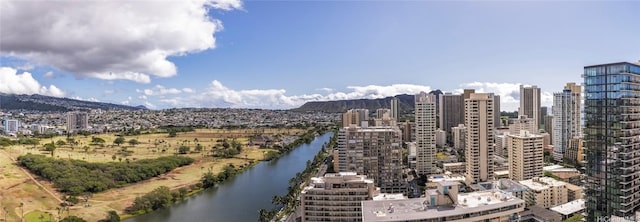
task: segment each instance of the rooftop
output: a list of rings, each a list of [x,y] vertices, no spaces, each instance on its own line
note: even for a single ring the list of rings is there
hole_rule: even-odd
[[[401,193],[396,194],[382,193],[381,193],[373,197],[373,200],[377,201],[390,200],[399,200],[406,199],[408,198]]]
[[[471,184],[472,189],[480,191],[490,190],[495,189],[499,189],[506,192],[520,192],[524,191],[528,189],[527,187],[515,181],[508,179],[501,179],[497,181],[496,181],[480,183],[472,185]]]
[[[551,210],[566,216],[579,212],[585,209],[585,203],[584,199],[578,199],[564,204],[549,208]]]
[[[555,180],[555,179],[548,177],[538,177],[540,178],[535,178],[527,180],[520,181],[519,183],[525,186],[532,190],[539,191],[543,190],[548,189],[551,187],[560,186],[564,186],[567,184],[564,182]]]
[[[437,218],[477,212],[514,205],[524,205],[524,201],[513,196],[505,192],[493,190],[462,194],[458,194],[458,205],[448,206],[430,206],[428,198],[419,198],[399,200],[371,201],[362,201],[362,209],[363,221],[397,221],[416,220],[430,218]]]

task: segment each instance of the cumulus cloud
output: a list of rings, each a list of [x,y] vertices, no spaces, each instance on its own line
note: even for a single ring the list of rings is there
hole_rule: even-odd
[[[466,83],[459,85],[466,89],[474,89],[478,92],[482,92],[493,93],[500,96],[501,110],[510,111],[517,111],[519,106],[520,96],[519,90],[521,83],[504,83],[482,82],[474,82],[470,83]],[[543,91],[541,91],[541,106],[551,107],[553,102],[553,98],[552,93]],[[462,93],[463,89],[456,89],[455,92],[458,93]],[[529,85],[523,84],[527,87]]]
[[[6,56],[15,57],[40,64],[48,65],[72,73],[78,77],[89,77],[110,80],[124,79],[148,84],[152,77],[168,77],[176,75],[177,71],[175,64],[168,60],[168,56],[179,56],[215,48],[215,33],[223,28],[220,21],[207,15],[210,9],[234,10],[243,8],[240,0],[170,0],[168,1],[40,1],[36,4],[30,1],[0,1],[0,26],[3,30],[0,34],[0,53]]]
[[[172,107],[220,107],[243,108],[266,108],[273,109],[294,108],[310,101],[324,101],[354,99],[372,99],[381,98],[403,94],[415,94],[424,91],[428,92],[432,89],[428,86],[410,84],[397,84],[386,86],[373,85],[363,86],[349,86],[347,92],[335,92],[327,94],[320,94],[286,95],[286,90],[282,89],[263,89],[237,90],[226,87],[220,81],[214,80],[207,88],[191,95],[183,96],[178,96],[160,99],[159,102]],[[144,91],[138,91],[144,93]]]
[[[188,93],[192,93],[195,91],[189,88],[180,89],[174,88],[167,88],[161,85],[156,85],[155,87],[148,89],[141,90],[147,96],[153,96],[164,95],[173,94]],[[135,90],[139,92],[140,92],[140,90]]]
[[[32,77],[31,73],[27,72],[23,72],[19,74],[16,69],[8,67],[0,67],[0,88],[0,92],[4,93],[15,94],[38,94],[51,96],[58,97],[63,97],[65,93],[54,85],[44,86],[40,84],[37,80]]]

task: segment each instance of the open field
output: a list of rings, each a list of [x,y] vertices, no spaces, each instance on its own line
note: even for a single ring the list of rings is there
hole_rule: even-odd
[[[268,149],[259,149],[254,146],[248,146],[249,136],[261,133],[272,135],[278,134],[285,135],[299,135],[304,133],[305,129],[267,129],[256,132],[256,130],[212,130],[206,129],[193,132],[180,133],[175,137],[168,137],[168,134],[149,134],[134,136],[125,136],[126,140],[136,139],[141,143],[133,146],[126,142],[118,146],[112,143],[118,137],[114,134],[103,134],[88,136],[75,136],[76,145],[61,145],[56,148],[53,154],[56,158],[85,160],[91,162],[132,161],[148,158],[155,158],[174,154],[180,146],[189,146],[192,152],[198,143],[203,147],[203,152],[186,154],[196,160],[193,164],[178,168],[166,174],[141,182],[124,187],[94,194],[89,200],[87,206],[82,202],[70,208],[68,214],[79,216],[89,221],[96,221],[104,218],[109,210],[114,210],[122,215],[124,209],[131,204],[136,197],[144,194],[160,186],[166,186],[172,189],[188,186],[199,182],[202,174],[209,170],[215,173],[220,172],[224,166],[231,164],[238,166],[248,166],[263,159]],[[7,221],[20,221],[20,214],[39,217],[38,211],[52,214],[54,218],[58,216],[59,199],[63,199],[63,194],[57,192],[51,183],[38,178],[14,163],[16,158],[27,153],[39,153],[50,156],[50,152],[40,151],[45,143],[56,142],[60,140],[67,142],[66,137],[62,136],[49,139],[40,140],[40,145],[16,145],[0,150],[0,200],[1,210],[6,208]],[[232,158],[216,158],[206,155],[222,138],[228,138],[229,143],[233,138],[243,146],[242,152]],[[104,139],[105,143],[101,145],[91,145],[92,136]],[[5,212],[0,210],[0,220],[4,220]],[[124,147],[129,153],[122,152]],[[67,212],[62,213],[66,216]]]

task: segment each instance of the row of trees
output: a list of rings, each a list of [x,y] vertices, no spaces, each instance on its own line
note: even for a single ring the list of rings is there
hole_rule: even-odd
[[[180,156],[167,156],[154,159],[148,159],[140,160],[128,163],[124,162],[94,163],[78,160],[55,159],[41,155],[28,154],[18,157],[18,163],[28,169],[35,174],[53,182],[60,191],[72,195],[78,195],[87,192],[93,193],[103,191],[112,188],[121,187],[127,184],[137,182],[151,178],[170,171],[178,167],[190,164],[194,161],[192,158]]]
[[[166,207],[175,202],[183,199],[188,196],[189,193],[192,193],[197,190],[206,189],[214,186],[234,176],[242,171],[242,169],[237,169],[232,163],[223,168],[223,171],[216,175],[210,171],[204,173],[201,179],[201,182],[188,187],[183,187],[176,190],[172,191],[166,186],[161,186],[146,194],[135,199],[132,205],[125,209],[126,212],[132,214],[142,214]]]
[[[287,215],[293,212],[299,201],[297,199],[302,189],[302,184],[316,174],[318,170],[328,156],[327,148],[331,148],[335,146],[337,141],[337,133],[335,133],[328,144],[324,144],[320,152],[314,157],[313,161],[306,161],[306,167],[302,172],[298,172],[294,177],[289,180],[288,194],[281,196],[274,196],[271,202],[275,205],[275,209],[270,210],[260,209],[259,214],[259,221],[270,221],[278,216],[279,209],[282,208],[282,215]]]

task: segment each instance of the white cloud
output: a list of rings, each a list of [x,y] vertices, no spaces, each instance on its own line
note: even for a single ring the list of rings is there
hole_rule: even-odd
[[[7,67],[0,67],[0,88],[0,92],[4,93],[15,94],[38,94],[50,96],[61,97],[65,96],[65,92],[64,92],[54,85],[46,86],[42,86],[37,80],[32,77],[31,73],[25,72],[18,74],[17,70],[13,68]]]
[[[519,106],[520,93],[519,90],[521,83],[504,83],[482,82],[474,82],[470,83],[464,83],[459,86],[468,89],[474,89],[478,92],[484,92],[493,93],[500,96],[501,110],[508,111],[517,111]],[[549,108],[551,108],[553,100],[552,93],[543,91],[541,91],[541,106],[546,106]],[[463,89],[457,89],[453,91],[460,94]],[[526,84],[523,85],[527,86]]]
[[[179,94],[183,92],[184,91],[185,92],[192,93],[193,91],[192,89],[188,88],[186,88],[182,90],[174,88],[167,88],[161,85],[157,85],[154,87],[149,89],[145,89],[141,91],[147,96],[167,95],[168,94]]]
[[[183,88],[182,91],[186,93],[195,93],[195,90],[194,90],[190,88]]]
[[[99,102],[101,101],[97,99],[92,97],[90,98],[84,98],[77,96],[70,98],[72,99],[85,101],[94,102]]]
[[[170,56],[179,56],[214,48],[216,39],[213,34],[222,29],[221,21],[209,16],[208,12],[211,8],[225,10],[242,9],[241,0],[169,0],[167,1],[40,1],[36,4],[30,1],[0,1],[0,53],[40,64],[48,65],[72,73],[78,77],[90,77],[111,80],[124,79],[148,84],[152,77],[168,77],[176,75],[177,71],[175,64],[166,58]]]
[[[309,101],[323,101],[353,99],[372,99],[381,98],[403,94],[415,94],[424,91],[428,92],[432,89],[428,86],[408,84],[396,84],[388,86],[371,85],[365,86],[347,86],[348,92],[337,92],[326,94],[309,94],[288,96],[285,89],[266,89],[236,90],[228,88],[215,79],[207,88],[199,92],[185,97],[181,96],[159,99],[160,102],[172,107],[221,107],[244,108],[258,108],[281,109],[295,108]]]
[[[321,91],[322,91],[330,93],[334,91],[334,89],[330,88],[325,88],[327,87],[323,88],[315,89]]]

